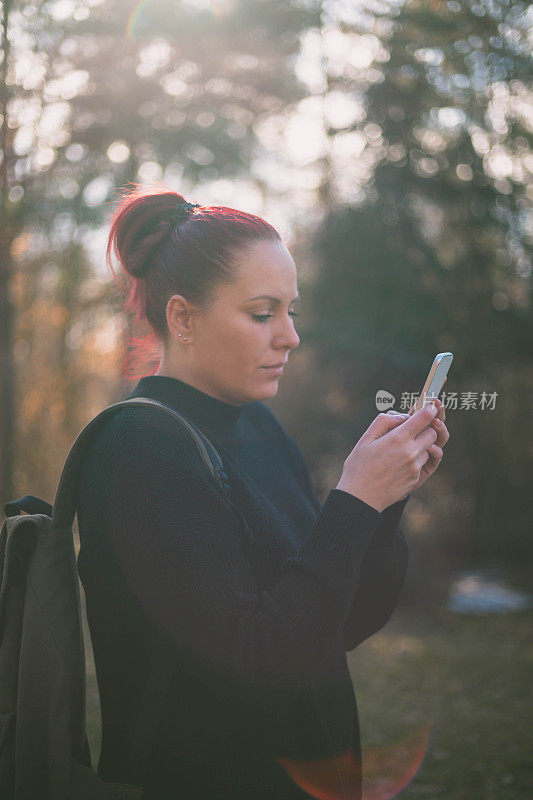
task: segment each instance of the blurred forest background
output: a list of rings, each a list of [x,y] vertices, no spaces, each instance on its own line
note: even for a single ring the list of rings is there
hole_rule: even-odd
[[[297,327],[301,341],[270,405],[302,449],[321,500],[339,479],[343,461],[376,414],[376,391],[391,391],[398,407],[404,393],[419,393],[436,352],[455,353],[444,396],[450,440],[438,472],[409,502],[402,523],[411,547],[409,577],[399,602],[406,611],[435,610],[443,625],[456,625],[440,614],[452,577],[462,568],[497,567],[524,589],[532,578],[531,476],[533,472],[531,259],[533,239],[533,110],[531,78],[532,10],[526,3],[507,0],[167,0],[59,0],[39,2],[2,2],[0,304],[0,483],[2,504],[29,492],[52,502],[65,456],[81,428],[106,405],[123,398],[141,375],[157,371],[157,349],[141,364],[128,358],[130,343],[141,334],[122,313],[122,298],[104,259],[108,219],[119,189],[132,183],[163,183],[193,202],[233,206],[264,216],[277,227],[296,260],[302,297]],[[507,782],[489,776],[496,762],[493,752],[470,794],[451,784],[441,797],[525,798],[525,764],[502,770]],[[487,660],[479,627],[465,638],[478,643],[479,663]],[[525,643],[525,634],[508,621],[510,640]],[[482,392],[494,399],[484,407]]]

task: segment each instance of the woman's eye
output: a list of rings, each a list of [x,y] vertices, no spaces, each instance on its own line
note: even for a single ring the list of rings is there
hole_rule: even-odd
[[[253,318],[258,322],[264,322],[269,318],[273,316],[274,315],[269,314],[265,314],[263,315],[252,315]],[[289,312],[289,315],[296,317],[300,315],[295,312]]]

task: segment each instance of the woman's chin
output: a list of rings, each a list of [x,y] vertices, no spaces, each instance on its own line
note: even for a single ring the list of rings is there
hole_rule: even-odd
[[[272,397],[276,395],[279,387],[279,377],[274,377],[270,376],[263,380],[254,393],[256,396],[256,400],[265,399]]]

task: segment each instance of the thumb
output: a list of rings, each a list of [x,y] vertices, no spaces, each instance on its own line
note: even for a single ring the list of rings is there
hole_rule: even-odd
[[[380,413],[372,422],[361,438],[364,438],[371,441],[379,438],[398,426],[403,423],[405,419],[405,415],[397,415],[396,412]]]

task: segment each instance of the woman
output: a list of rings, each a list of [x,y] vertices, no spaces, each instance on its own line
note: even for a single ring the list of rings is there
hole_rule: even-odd
[[[159,637],[170,640],[179,658],[148,762],[143,797],[226,800],[291,800],[314,797],[361,798],[361,756],[356,703],[345,654],[381,628],[392,614],[404,581],[409,549],[398,524],[409,495],[437,468],[448,433],[430,405],[411,416],[378,415],[344,463],[341,478],[322,506],[315,494],[300,450],[263,401],[275,396],[285,362],[299,343],[293,320],[298,293],[295,263],[274,228],[254,215],[223,207],[201,207],[166,189],[146,195],[136,190],[124,195],[114,214],[108,244],[132,280],[128,308],[147,320],[164,347],[157,374],[142,377],[128,397],[152,397],[185,415],[205,433],[221,455],[230,485],[230,499],[218,490],[183,427],[156,408],[124,408],[103,424],[86,457],[77,500],[81,548],[77,567],[85,590],[102,710],[102,749],[98,772],[104,779],[130,782],[127,753]]]

